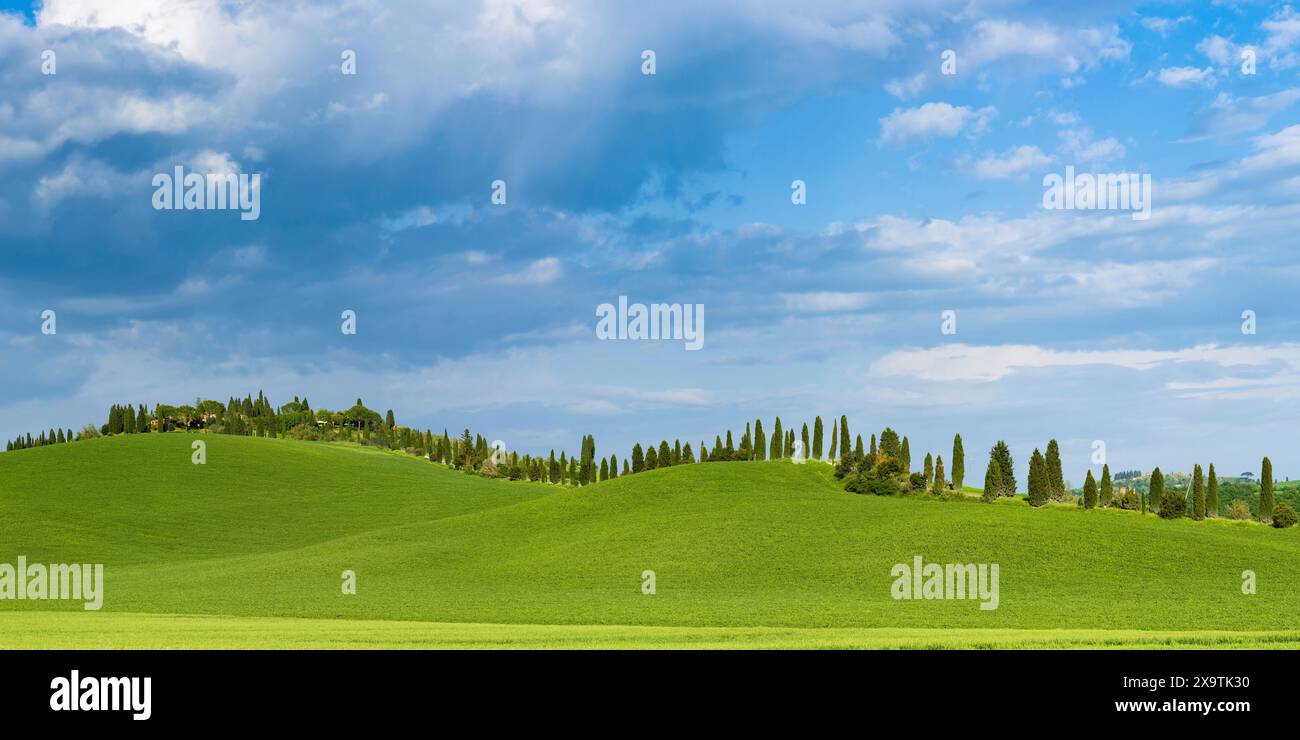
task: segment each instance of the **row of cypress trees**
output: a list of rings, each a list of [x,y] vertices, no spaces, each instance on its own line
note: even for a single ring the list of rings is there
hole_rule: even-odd
[[[35,437],[29,433],[17,437],[6,442],[6,451],[11,451],[64,443],[75,441],[74,435],[70,427],[65,433],[65,429],[50,429],[48,433],[42,431]]]

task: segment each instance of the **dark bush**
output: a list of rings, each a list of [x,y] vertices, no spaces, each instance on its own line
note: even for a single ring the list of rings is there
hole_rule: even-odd
[[[1113,508],[1117,508],[1125,510],[1137,510],[1140,506],[1140,500],[1138,494],[1132,490],[1127,490],[1120,494],[1115,496],[1110,504]]]
[[[1276,505],[1273,512],[1272,526],[1276,528],[1288,528],[1297,524],[1297,512],[1287,503],[1283,502]]]
[[[885,478],[904,472],[901,461],[891,457],[887,457],[874,467],[876,475]]]
[[[923,492],[926,488],[926,482],[923,474],[914,472],[910,475],[908,480],[910,489],[914,492]]]
[[[893,495],[899,492],[898,485],[889,479],[870,474],[858,474],[849,478],[844,490],[854,493],[882,496]]]
[[[1174,490],[1166,490],[1161,499],[1159,515],[1161,518],[1170,519],[1183,518],[1186,514],[1186,498],[1184,493]]]

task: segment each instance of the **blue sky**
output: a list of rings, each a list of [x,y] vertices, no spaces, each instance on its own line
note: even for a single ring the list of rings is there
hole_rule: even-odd
[[[575,447],[581,434],[595,433],[602,455],[661,438],[705,439],[757,417],[799,421],[848,414],[855,433],[891,426],[909,436],[914,457],[947,452],[959,431],[976,477],[992,442],[1006,438],[1022,468],[1033,447],[1060,440],[1068,479],[1081,481],[1095,439],[1105,441],[1111,468],[1183,470],[1212,461],[1223,474],[1257,469],[1267,453],[1280,477],[1300,475],[1295,445],[1300,379],[1296,228],[1300,200],[1300,10],[1268,3],[819,2],[618,3],[600,2],[223,2],[51,0],[40,7],[0,2],[0,427],[0,435],[98,422],[111,402],[177,402],[265,390],[277,402],[305,392],[316,406],[348,406],[357,396],[415,426],[472,428],[528,453]],[[195,171],[261,174],[261,218],[243,222],[232,212],[154,211],[151,178],[180,164]],[[706,347],[687,353],[679,342],[598,342],[594,309],[617,299],[706,305]],[[1042,177],[1066,170],[1147,173],[1154,183],[1151,219],[1136,222],[1124,211],[1045,211]],[[357,335],[339,333],[341,310],[358,312]],[[58,334],[40,333],[42,310],[58,312]],[[357,75],[340,74],[342,50],[356,50]],[[507,205],[489,203],[494,179],[507,181]],[[957,311],[957,334],[940,332],[942,311]],[[790,203],[794,179],[807,182],[807,204]],[[640,74],[644,49],[656,51],[656,75]],[[41,74],[43,50],[56,52],[57,74]],[[1242,311],[1256,311],[1257,333],[1242,334]],[[942,53],[956,52],[956,75],[941,75]],[[1255,53],[1255,74],[1242,71],[1245,50]]]

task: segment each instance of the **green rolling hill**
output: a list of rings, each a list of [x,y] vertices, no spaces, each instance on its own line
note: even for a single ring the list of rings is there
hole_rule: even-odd
[[[102,562],[107,572],[102,611],[84,612],[79,602],[0,600],[0,647],[741,646],[873,647],[976,646],[1300,646],[1295,594],[1300,593],[1300,531],[1273,529],[1247,522],[1162,520],[1129,512],[904,498],[858,496],[844,492],[824,464],[714,463],[657,470],[579,489],[478,478],[414,458],[355,445],[175,433],[120,436],[0,454],[0,562]],[[998,563],[1000,570],[1000,608],[984,612],[975,601],[903,601],[890,598],[891,568],[917,555],[932,563]],[[197,438],[207,443],[207,464],[192,465],[190,444]],[[1256,572],[1258,593],[1242,594],[1242,571]],[[343,570],[356,572],[357,594],[341,593]],[[656,594],[642,594],[642,573],[655,572]]]

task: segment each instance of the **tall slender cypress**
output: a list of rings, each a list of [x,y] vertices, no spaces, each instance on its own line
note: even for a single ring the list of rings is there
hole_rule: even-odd
[[[1000,475],[1000,467],[995,460],[990,459],[987,465],[984,486],[984,499],[991,500],[1002,495],[1003,486]]]
[[[1260,521],[1269,524],[1272,520],[1274,504],[1274,489],[1271,460],[1265,456],[1262,461],[1260,480],[1259,513]]]
[[[1048,468],[1048,478],[1051,498],[1055,500],[1062,500],[1065,492],[1062,465],[1057,440],[1051,439],[1048,445],[1046,455],[1046,461]]]
[[[952,482],[954,489],[960,490],[964,482],[964,451],[961,436],[960,434],[956,434],[954,439],[952,455],[950,459]]]
[[[1147,509],[1153,513],[1159,513],[1162,503],[1164,491],[1164,477],[1159,468],[1157,467],[1153,471],[1150,477],[1149,488],[1149,492],[1147,498]]]
[[[1008,446],[1005,441],[999,440],[990,451],[990,460],[996,462],[999,467],[999,478],[1004,496],[1014,496],[1018,485],[1015,477],[1013,460]]]
[[[839,443],[840,453],[842,456],[851,454],[851,440],[847,423],[847,419],[846,415],[842,415],[839,424]]]
[[[1045,459],[1041,452],[1036,448],[1032,455],[1029,468],[1028,487],[1028,501],[1031,506],[1041,506],[1048,502],[1051,496],[1050,473]]]
[[[1194,466],[1192,492],[1192,519],[1201,520],[1205,519],[1206,505],[1206,501],[1202,469],[1199,464]]]
[[[1206,513],[1208,517],[1218,517],[1218,488],[1217,477],[1214,465],[1210,464],[1208,470]]]

